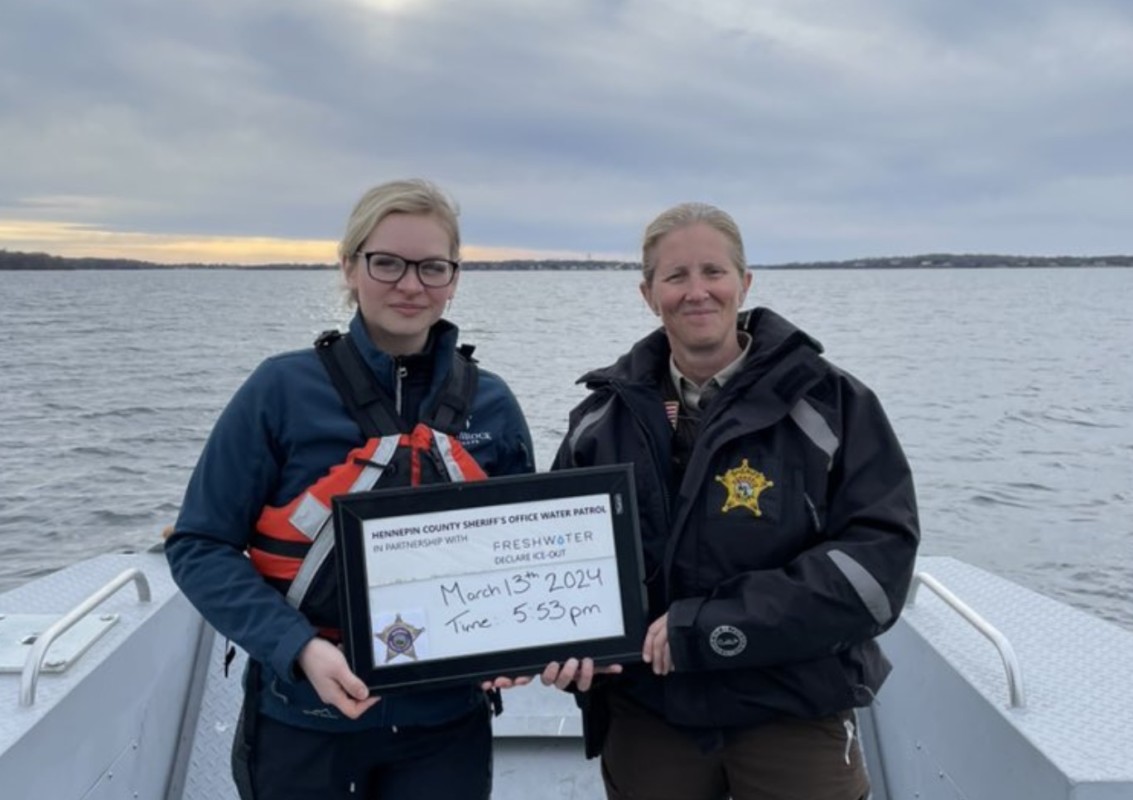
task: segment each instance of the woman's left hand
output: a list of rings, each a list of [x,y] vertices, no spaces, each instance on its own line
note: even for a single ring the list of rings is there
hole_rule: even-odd
[[[653,672],[658,675],[665,675],[673,670],[673,665],[667,631],[667,612],[649,626],[645,638],[642,653],[643,662],[652,665]]]

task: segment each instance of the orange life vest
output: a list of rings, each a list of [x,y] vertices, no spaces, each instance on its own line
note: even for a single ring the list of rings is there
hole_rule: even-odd
[[[332,331],[320,336],[315,346],[346,406],[368,438],[364,445],[350,451],[343,460],[283,507],[266,506],[262,511],[249,542],[248,554],[255,568],[316,626],[331,634],[339,627],[337,576],[333,557],[334,539],[331,499],[335,496],[380,488],[486,479],[487,474],[452,434],[463,427],[476,389],[476,369],[469,349],[460,351],[437,406],[408,433],[397,431],[406,424],[399,419],[348,337]]]
[[[424,483],[457,482],[487,478],[482,468],[455,438],[435,430],[422,423],[409,433],[369,439],[364,445],[349,452],[344,462],[334,466],[315,483],[283,507],[264,507],[247,551],[254,566],[267,580],[286,594],[289,603],[302,611],[318,627],[337,627],[338,610],[333,560],[334,538],[331,499],[336,496],[383,487],[420,485]]]

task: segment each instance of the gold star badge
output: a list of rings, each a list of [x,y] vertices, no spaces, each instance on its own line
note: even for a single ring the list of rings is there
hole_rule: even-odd
[[[763,516],[758,503],[759,495],[765,490],[774,486],[773,482],[767,479],[764,474],[750,467],[746,457],[738,467],[729,470],[722,476],[717,475],[714,479],[724,485],[728,493],[722,512],[727,512],[735,508],[747,508],[757,517]]]
[[[401,615],[397,614],[395,620],[375,635],[386,647],[385,663],[388,663],[397,656],[403,655],[413,660],[417,660],[414,644],[417,638],[426,629],[416,627],[402,620]]]

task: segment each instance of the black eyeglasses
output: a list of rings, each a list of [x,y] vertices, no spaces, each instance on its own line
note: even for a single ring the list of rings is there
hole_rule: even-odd
[[[397,284],[411,267],[415,268],[417,276],[422,285],[431,288],[438,288],[450,285],[454,280],[459,267],[458,263],[447,259],[433,258],[416,261],[411,260],[386,252],[375,251],[355,253],[364,259],[368,275],[375,281],[390,284]]]

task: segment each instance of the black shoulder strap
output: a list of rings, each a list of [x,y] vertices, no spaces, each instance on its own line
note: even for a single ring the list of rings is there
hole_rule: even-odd
[[[335,329],[322,332],[315,342],[316,349],[347,409],[368,438],[407,432],[408,428],[389,396],[380,386],[351,339]],[[446,433],[455,434],[461,432],[470,412],[478,385],[478,372],[472,354],[474,347],[462,344],[457,350],[450,373],[440,391],[434,407],[422,417],[421,422]]]
[[[408,431],[389,396],[378,384],[376,379],[349,337],[336,330],[328,330],[319,335],[315,343],[316,350],[344,404],[367,438],[380,437]]]
[[[461,345],[455,353],[451,370],[447,379],[441,389],[434,406],[422,420],[435,429],[450,434],[457,434],[462,430],[469,416],[478,386],[478,369],[472,356],[475,346]]]

